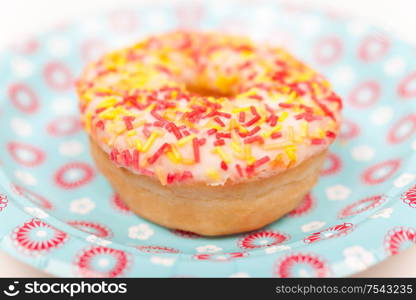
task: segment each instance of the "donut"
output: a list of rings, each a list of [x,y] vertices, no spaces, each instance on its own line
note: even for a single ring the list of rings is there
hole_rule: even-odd
[[[341,118],[342,102],[326,79],[283,49],[272,45],[256,43],[245,37],[212,32],[175,31],[147,38],[129,47],[111,52],[86,66],[77,82],[82,124],[88,134],[92,156],[99,170],[109,181],[129,208],[138,215],[168,228],[189,231],[208,236],[223,235],[255,230],[273,222],[295,208],[317,181],[329,147],[339,132]]]

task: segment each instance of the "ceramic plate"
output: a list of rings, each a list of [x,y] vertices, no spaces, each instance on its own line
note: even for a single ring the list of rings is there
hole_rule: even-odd
[[[416,103],[416,50],[387,33],[361,22],[332,12],[303,9],[283,4],[222,1],[208,1],[204,3],[139,5],[86,18],[70,24],[62,24],[44,34],[19,41],[0,55],[0,228],[0,245],[2,250],[40,269],[57,276],[194,277],[305,277],[350,276],[416,243]],[[345,102],[343,129],[336,143],[332,146],[318,185],[305,198],[301,205],[282,219],[258,231],[220,238],[205,238],[189,232],[166,229],[138,217],[131,213],[95,168],[88,151],[87,136],[80,126],[74,83],[83,66],[104,51],[129,44],[151,34],[179,28],[218,30],[249,35],[258,40],[284,45],[327,76]]]

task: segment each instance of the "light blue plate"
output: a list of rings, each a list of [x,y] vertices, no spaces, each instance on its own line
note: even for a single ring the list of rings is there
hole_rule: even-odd
[[[332,13],[302,9],[280,4],[240,4],[229,1],[212,1],[188,7],[184,4],[142,5],[84,19],[73,24],[63,24],[45,34],[22,41],[0,54],[0,195],[0,248],[23,261],[57,276],[199,277],[257,276],[346,276],[362,270],[416,243],[416,103],[416,70],[415,49],[381,31],[357,21]],[[87,148],[87,137],[80,127],[73,82],[84,65],[104,50],[122,46],[151,34],[168,31],[180,27],[218,30],[247,34],[256,39],[284,45],[328,76],[345,102],[345,120],[341,136],[333,146],[319,183],[298,209],[283,219],[257,232],[220,238],[204,238],[191,233],[169,230],[142,219],[129,212],[94,167]]]

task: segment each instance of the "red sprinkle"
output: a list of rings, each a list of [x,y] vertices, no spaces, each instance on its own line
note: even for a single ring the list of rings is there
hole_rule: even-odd
[[[216,134],[216,138],[218,139],[223,138],[231,138],[231,134],[229,133],[224,133],[219,132]]]
[[[277,116],[273,114],[274,115],[270,115],[267,120],[268,124],[272,127],[276,126],[278,119],[278,117]]]
[[[217,111],[217,115],[220,116],[224,117],[228,119],[232,118],[231,117],[231,114],[223,112]]]
[[[314,145],[320,145],[325,144],[325,140],[324,139],[314,138],[312,139],[311,140],[311,144]]]
[[[257,136],[252,136],[247,138],[244,140],[244,144],[251,144],[256,142],[260,142],[258,143],[262,144],[264,143],[264,139],[260,136],[256,135]]]
[[[196,163],[199,163],[200,161],[200,156],[199,145],[198,138],[195,138],[192,140],[193,144],[194,159]]]
[[[217,129],[213,128],[211,130],[210,128],[207,132],[208,135],[211,135],[217,132]]]
[[[165,123],[166,122],[160,121],[155,121],[154,123],[153,121],[153,126],[158,127],[164,127]]]
[[[206,141],[206,138],[202,138],[200,139],[199,140],[199,145],[201,146],[205,145]]]
[[[255,107],[254,106],[250,106],[250,109],[253,115],[259,115]]]
[[[167,149],[171,147],[170,144],[166,143],[164,143],[152,156],[148,158],[149,165],[150,164],[152,164],[157,161],[160,156],[164,153],[165,149]]]
[[[245,124],[246,127],[248,127],[254,124],[261,119],[260,115],[256,115],[252,118],[254,119],[252,119]]]
[[[152,134],[151,133],[149,129],[148,126],[144,126],[142,132],[143,130],[143,134],[147,137],[148,137]]]
[[[271,137],[273,139],[277,139],[281,137],[282,137],[282,133],[280,132],[276,132],[272,134]]]
[[[255,127],[245,135],[250,136],[254,135],[258,132],[259,132],[261,128],[258,126]]]
[[[171,122],[172,123],[169,123],[166,127],[168,131],[174,134],[177,139],[178,140],[182,138],[182,135],[179,129],[175,124]]]
[[[297,120],[299,120],[305,117],[305,113],[301,113],[296,115],[293,117]]]
[[[336,134],[335,133],[331,131],[327,131],[326,134],[327,137],[331,138],[335,138],[336,136]]]
[[[243,111],[242,110],[239,114],[239,121],[240,123],[244,123],[245,121],[245,112]]]
[[[188,179],[193,178],[193,176],[192,172],[188,171],[184,171],[180,180],[181,181]]]
[[[220,126],[225,127],[225,125],[223,121],[218,117],[215,117],[213,120],[220,125]]]
[[[117,164],[117,158],[118,160],[117,155],[118,157],[119,153],[118,149],[114,148],[114,150],[113,148],[110,154],[110,158],[111,160],[116,162]]]
[[[294,106],[294,104],[288,103],[279,103],[279,107],[284,108],[293,108]]]
[[[138,170],[139,168],[139,152],[136,148],[133,152],[132,165],[134,169]]]
[[[214,143],[214,146],[221,146],[225,145],[225,141],[222,139],[218,139],[220,140],[216,140]]]
[[[261,95],[254,94],[256,95],[251,95],[247,98],[249,98],[257,100],[263,100],[263,97],[259,96]]]
[[[132,161],[132,157],[129,151],[129,150],[125,149],[127,150],[125,150],[121,153],[122,155],[122,159],[124,163],[124,164],[126,167],[130,166],[130,165]]]
[[[265,156],[255,162],[254,164],[254,168],[256,168],[268,162],[269,160],[270,162],[270,158],[269,156]]]
[[[221,161],[221,168],[226,171],[227,169],[228,171],[228,168],[227,164],[223,161]]]
[[[152,116],[158,120],[161,121],[165,122],[166,120],[155,111],[157,110],[152,110],[151,113]]]
[[[174,173],[168,173],[167,176],[167,183],[169,184],[173,183],[177,175]]]
[[[243,172],[241,166],[238,164],[236,164],[236,169],[240,177],[243,177]]]
[[[104,122],[101,120],[100,120],[96,123],[96,127],[102,130],[104,130],[105,126]]]
[[[248,165],[246,168],[246,172],[248,176],[252,175],[253,174],[255,170],[254,165]]]
[[[102,112],[108,108],[102,107],[102,108],[97,109],[96,108],[95,113],[98,114]]]
[[[134,128],[132,123],[135,119],[135,117],[133,116],[125,116],[124,115],[123,120],[127,129],[128,130],[132,130]]]

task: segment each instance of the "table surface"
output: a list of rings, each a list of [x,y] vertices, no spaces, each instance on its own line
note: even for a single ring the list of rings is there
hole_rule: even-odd
[[[34,1],[14,0],[3,3],[3,8],[0,12],[0,48],[10,43],[19,37],[45,30],[50,26],[65,20],[96,12],[98,7],[102,9],[139,2],[139,0],[74,0],[70,1],[58,0],[40,0]],[[327,8],[331,6],[338,10],[344,11],[365,19],[385,28],[403,39],[416,44],[416,37],[414,30],[416,23],[414,16],[416,9],[416,1],[412,0],[354,0],[344,1],[322,0],[291,0],[291,3],[320,5]],[[412,247],[400,254],[390,258],[383,262],[354,276],[361,277],[416,277],[416,247]],[[0,251],[0,277],[46,277],[49,275],[20,262]]]

